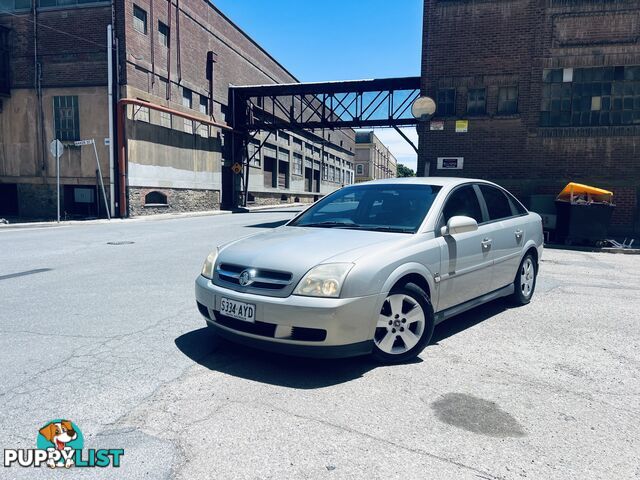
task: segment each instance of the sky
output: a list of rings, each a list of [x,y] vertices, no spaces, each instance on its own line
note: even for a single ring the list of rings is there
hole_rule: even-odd
[[[302,82],[420,76],[420,67],[422,23],[422,0],[213,0],[214,5],[241,28]],[[377,129],[376,134],[390,149],[399,162],[416,169],[416,156],[410,145],[392,129]],[[417,136],[414,126],[403,130],[417,145]]]

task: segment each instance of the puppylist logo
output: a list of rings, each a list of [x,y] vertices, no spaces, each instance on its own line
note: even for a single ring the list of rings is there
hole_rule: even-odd
[[[51,468],[62,467],[66,468],[77,467],[119,467],[124,453],[124,449],[90,449],[84,450],[84,438],[82,432],[72,421],[63,419],[54,419],[39,429],[35,449],[4,449],[4,467],[10,467],[16,465],[23,467],[39,467],[44,464]]]

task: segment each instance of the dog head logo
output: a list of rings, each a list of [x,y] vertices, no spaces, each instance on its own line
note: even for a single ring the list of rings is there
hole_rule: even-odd
[[[68,468],[74,465],[71,455],[77,450],[82,450],[84,441],[83,436],[79,428],[72,421],[65,419],[54,419],[39,429],[39,434],[37,438],[37,448],[50,451],[54,450],[60,452],[60,457],[64,460],[56,461],[51,459],[47,462],[48,466],[54,468],[59,465],[63,465]]]
[[[58,450],[64,450],[68,443],[72,442],[78,438],[78,434],[72,422],[68,420],[60,420],[51,422],[42,427],[39,431],[40,435],[53,445]]]

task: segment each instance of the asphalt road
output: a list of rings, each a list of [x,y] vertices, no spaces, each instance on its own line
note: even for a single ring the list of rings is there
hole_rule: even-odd
[[[415,363],[383,368],[365,359],[326,361],[293,359],[224,344],[217,346],[196,310],[192,284],[208,251],[216,244],[278,225],[289,213],[261,213],[44,228],[0,230],[0,429],[0,448],[34,448],[38,428],[52,418],[69,417],[84,431],[86,448],[125,448],[121,468],[59,470],[0,467],[1,478],[201,479],[288,478],[519,479],[640,478],[640,256],[545,250],[536,295],[529,306],[514,309],[498,301],[437,326],[434,341]]]

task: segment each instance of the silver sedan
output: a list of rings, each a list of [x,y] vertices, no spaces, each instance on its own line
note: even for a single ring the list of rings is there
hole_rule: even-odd
[[[429,343],[436,324],[480,304],[502,297],[510,297],[515,304],[526,305],[534,293],[539,262],[543,247],[542,221],[538,214],[530,212],[509,192],[495,184],[481,180],[431,177],[381,180],[345,187],[321,199],[283,226],[217,247],[208,257],[196,282],[197,306],[209,326],[221,337],[260,348],[296,355],[324,357],[341,357],[370,354],[383,363],[399,363],[417,356]]]

